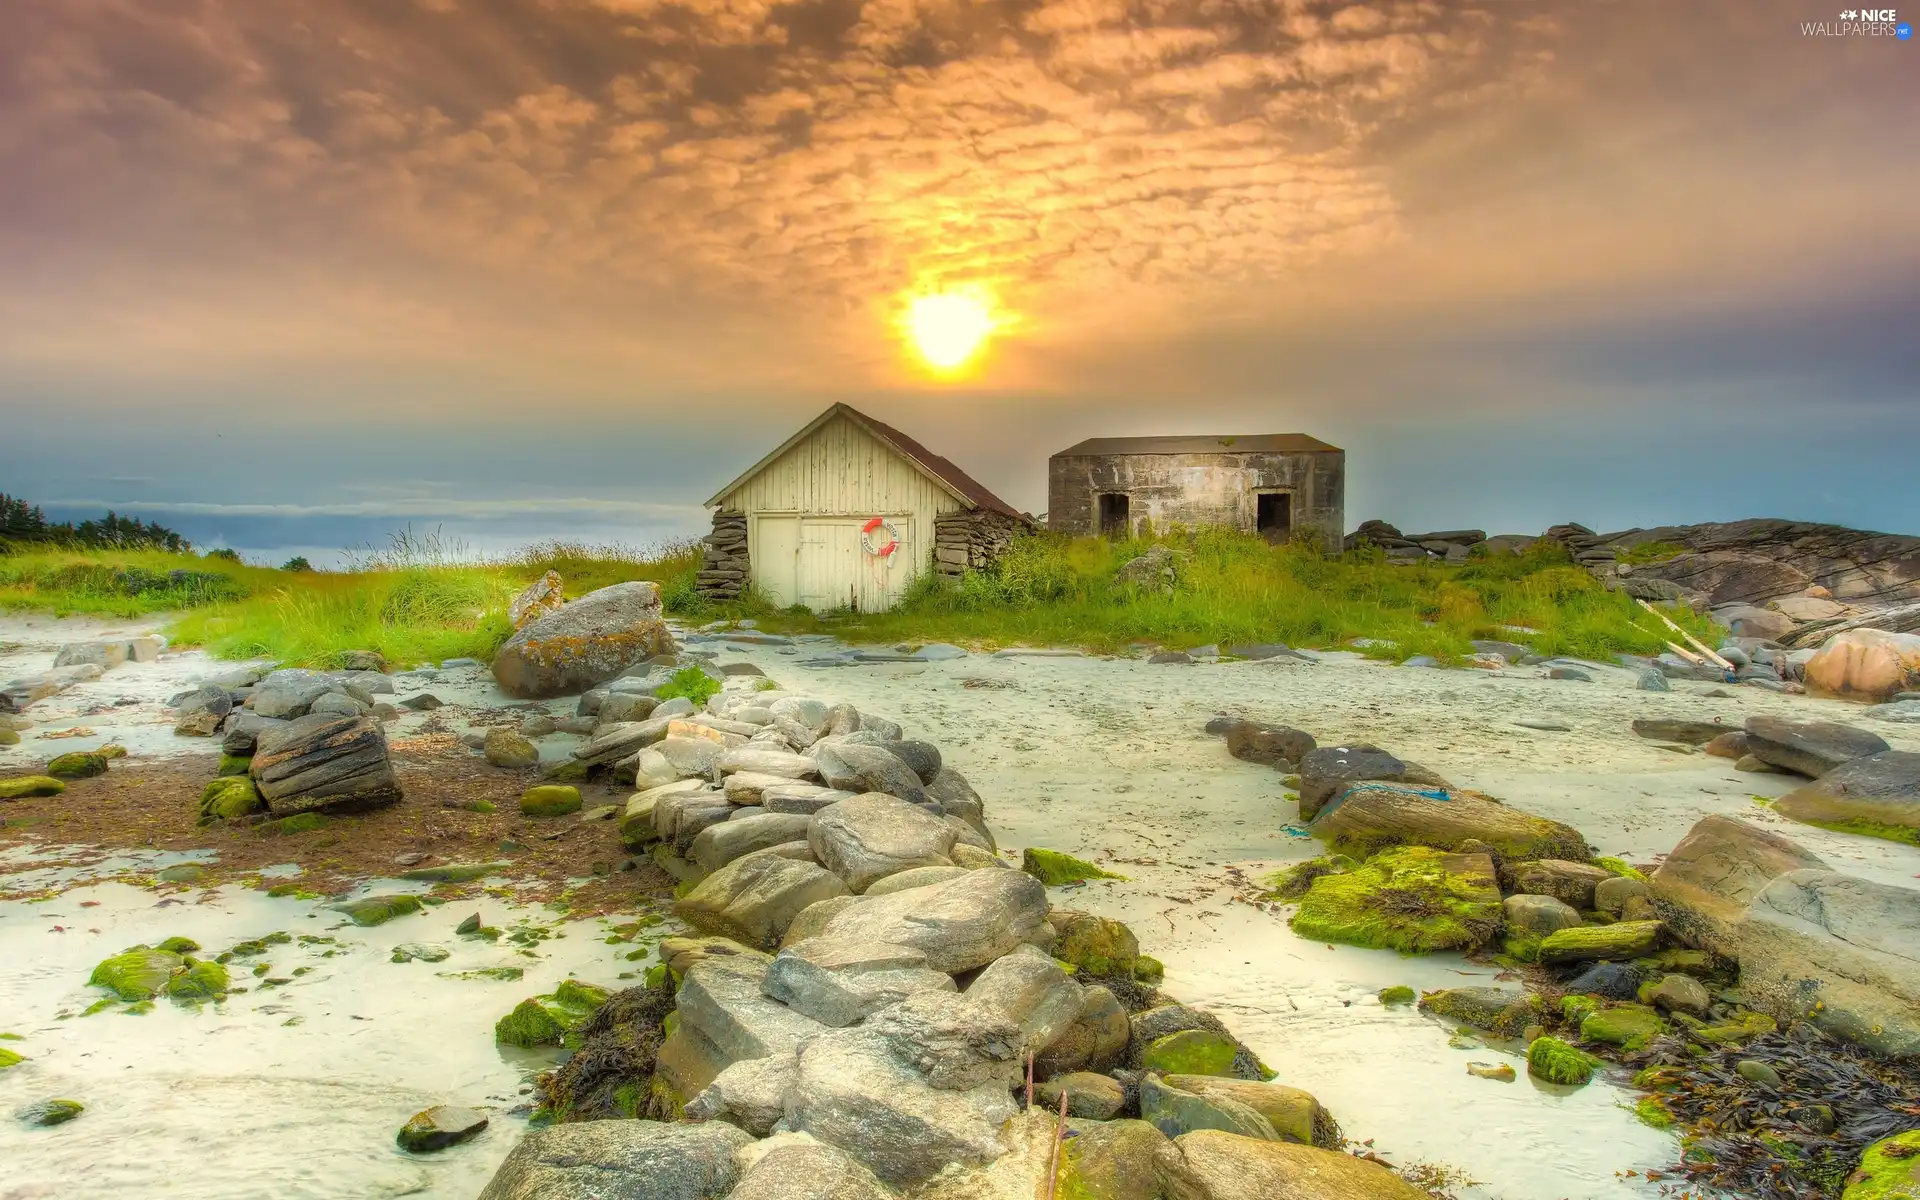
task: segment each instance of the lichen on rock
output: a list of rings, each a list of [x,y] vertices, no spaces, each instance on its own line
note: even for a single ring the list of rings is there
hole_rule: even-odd
[[[1418,954],[1448,949],[1474,949],[1488,942],[1500,927],[1501,899],[1490,859],[1483,855],[1457,855],[1417,846],[1385,850],[1349,872],[1316,877],[1289,924],[1298,935],[1308,938]]]

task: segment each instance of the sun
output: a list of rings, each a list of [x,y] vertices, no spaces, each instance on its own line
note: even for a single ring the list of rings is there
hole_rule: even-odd
[[[937,372],[949,373],[959,370],[976,357],[997,325],[990,301],[982,295],[964,291],[945,291],[917,296],[908,305],[902,322],[906,336],[922,359]]]

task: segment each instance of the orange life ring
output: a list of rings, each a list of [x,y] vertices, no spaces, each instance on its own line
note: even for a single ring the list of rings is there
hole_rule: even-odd
[[[862,538],[863,548],[868,555],[880,558],[888,558],[896,552],[899,547],[899,537],[898,532],[891,522],[881,517],[873,517],[862,528]],[[889,538],[885,543],[877,546],[874,541],[874,533],[884,528]]]

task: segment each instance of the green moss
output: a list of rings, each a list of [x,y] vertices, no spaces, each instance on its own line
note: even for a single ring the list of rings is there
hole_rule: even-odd
[[[1071,917],[1057,918],[1062,926],[1052,952],[1054,957],[1074,970],[1094,976],[1131,978],[1138,958],[1138,942],[1131,930],[1122,922],[1085,914],[1075,914]]]
[[[1486,943],[1499,927],[1501,898],[1492,882],[1447,870],[1447,854],[1425,847],[1405,847],[1383,851],[1348,873],[1322,875],[1314,880],[1289,924],[1298,935],[1311,939],[1417,953],[1448,949],[1471,949]]]
[[[570,785],[548,785],[532,786],[524,792],[520,799],[519,808],[524,815],[536,817],[554,817],[578,812],[583,806],[578,788]]]
[[[0,1047],[0,1071],[17,1065],[25,1060],[24,1056],[4,1047]]]
[[[1178,1074],[1216,1076],[1231,1076],[1238,1047],[1232,1038],[1209,1030],[1185,1030],[1156,1039],[1143,1050],[1141,1060],[1143,1069],[1164,1074]]]
[[[1493,987],[1463,987],[1430,991],[1423,994],[1419,1002],[1420,1011],[1454,1020],[1501,1037],[1519,1037],[1529,1025],[1539,1022],[1541,1002],[1539,997],[1522,991]]]
[[[1591,865],[1608,871],[1615,875],[1639,881],[1644,883],[1649,881],[1647,876],[1618,857],[1604,856],[1591,859]]]
[[[1862,1156],[1854,1182],[1845,1188],[1843,1200],[1920,1200],[1920,1130],[1910,1130],[1882,1140],[1869,1147]]]
[[[1804,821],[1803,823],[1834,831],[1870,837],[1904,844],[1920,846],[1920,828],[1900,825],[1891,825],[1856,819],[1841,821]]]
[[[312,900],[319,899],[323,894],[308,890],[297,884],[287,883],[273,886],[267,890],[267,896],[275,898],[294,898],[304,900]]]
[[[97,752],[71,752],[57,757],[47,764],[46,775],[61,779],[75,779],[95,777],[104,774],[108,769],[108,757]]]
[[[1543,938],[1538,949],[1538,961],[1551,964],[1589,961],[1623,961],[1647,956],[1657,945],[1663,927],[1659,921],[1629,921],[1603,926],[1584,926],[1558,930]]]
[[[1687,1035],[1690,1039],[1704,1044],[1719,1045],[1738,1045],[1776,1031],[1776,1022],[1767,1015],[1742,1009],[1737,1011],[1730,1020],[1692,1028]]]
[[[1509,932],[1503,937],[1502,948],[1503,954],[1508,958],[1520,963],[1531,963],[1537,961],[1542,935],[1534,933],[1525,933]]]
[[[1528,1065],[1529,1073],[1546,1081],[1566,1085],[1586,1084],[1602,1061],[1554,1037],[1541,1037],[1534,1040],[1528,1048]]]
[[[223,996],[229,991],[230,980],[227,970],[216,962],[201,960],[187,960],[186,970],[173,975],[167,982],[166,991],[169,997],[178,1000],[214,999]]]
[[[1634,1108],[1635,1115],[1641,1122],[1652,1128],[1659,1129],[1669,1129],[1676,1123],[1676,1119],[1662,1098],[1650,1095],[1639,1098]]]
[[[638,1119],[643,1115],[646,1096],[646,1091],[640,1084],[629,1082],[616,1088],[612,1097],[612,1106],[621,1116],[630,1119]]]
[[[199,810],[205,818],[236,819],[264,810],[265,805],[251,779],[243,775],[217,777],[203,789]]]
[[[496,1023],[496,1041],[524,1047],[567,1044],[578,1029],[609,998],[606,989],[569,979],[563,982],[553,993],[529,998]]]
[[[79,1116],[84,1110],[84,1104],[70,1099],[52,1099],[32,1104],[18,1111],[15,1115],[23,1123],[33,1126],[48,1127],[63,1124]]]
[[[159,881],[165,883],[187,884],[198,883],[204,880],[208,874],[207,868],[197,864],[182,864],[164,869],[156,874],[155,878]]]
[[[465,980],[517,981],[524,977],[524,968],[511,966],[497,966],[460,972],[445,972],[439,973],[441,977]]]
[[[335,904],[333,908],[347,916],[356,925],[365,927],[381,925],[397,917],[422,911],[423,903],[419,897],[408,895],[371,896]]]
[[[683,697],[687,699],[698,709],[721,690],[721,684],[699,667],[686,667],[675,672],[667,682],[655,690],[655,697],[662,701],[669,699]]]
[[[1164,980],[1164,964],[1156,958],[1146,955],[1140,955],[1135,960],[1133,976],[1136,981],[1150,986],[1156,986]]]
[[[1577,1030],[1585,1020],[1602,1009],[1604,1003],[1600,998],[1589,995],[1567,995],[1562,997],[1561,1014],[1564,1020]]]
[[[1411,1004],[1417,1000],[1417,995],[1414,989],[1408,986],[1397,985],[1382,989],[1378,994],[1381,1004],[1389,1006]]]
[[[98,964],[89,979],[89,985],[106,988],[122,1001],[135,1002],[150,999],[165,989],[171,976],[186,964],[180,954],[144,946],[135,946]]]
[[[278,837],[318,831],[326,827],[327,819],[323,814],[315,812],[305,812],[262,823],[256,831],[263,836]]]
[[[1672,974],[1681,974],[1699,978],[1706,978],[1728,969],[1718,962],[1710,952],[1694,949],[1672,948],[1641,959],[1633,960],[1636,966],[1645,968],[1649,973]]]
[[[1584,1018],[1579,1026],[1582,1040],[1612,1045],[1629,1052],[1641,1049],[1654,1039],[1668,1032],[1668,1025],[1654,1009],[1640,1004],[1621,1003],[1611,1005]]]
[[[1048,887],[1095,879],[1124,879],[1124,876],[1107,872],[1092,863],[1064,853],[1038,848],[1026,848],[1022,855],[1022,870],[1036,878]]]
[[[1282,902],[1296,902],[1305,895],[1315,880],[1325,875],[1342,873],[1356,866],[1353,860],[1343,855],[1327,855],[1296,864],[1268,878],[1265,899]]]
[[[495,862],[482,864],[453,864],[409,870],[399,876],[401,880],[451,883],[466,882],[500,872],[512,864]]]
[[[57,779],[42,775],[0,779],[0,800],[60,795],[65,789],[65,784]]]
[[[590,775],[590,767],[583,762],[569,758],[560,761],[542,771],[542,778],[556,782],[577,783],[586,781]]]
[[[231,755],[223,754],[219,761],[216,774],[220,777],[234,777],[247,775],[250,770],[251,756]]]

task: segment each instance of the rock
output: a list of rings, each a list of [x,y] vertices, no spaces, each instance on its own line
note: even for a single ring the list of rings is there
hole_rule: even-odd
[[[1566,993],[1572,995],[1592,995],[1615,1000],[1631,1000],[1636,998],[1643,981],[1643,973],[1638,968],[1625,964],[1601,962],[1589,966],[1565,985]]]
[[[570,752],[573,759],[591,767],[613,762],[626,757],[645,747],[657,744],[665,737],[673,718],[656,715],[646,720],[602,723],[596,726],[590,739]]]
[[[738,1152],[736,1159],[745,1171],[738,1186],[728,1194],[727,1200],[892,1200],[893,1195],[871,1172],[840,1149],[802,1134],[782,1134]]]
[[[919,991],[955,991],[953,978],[929,967],[926,955],[917,949],[891,944],[813,936],[781,950],[769,968],[763,986],[766,993],[796,1011],[831,1028],[853,1025]]]
[[[1561,929],[1577,927],[1583,923],[1580,913],[1563,901],[1549,895],[1528,894],[1508,896],[1503,903],[1503,911],[1509,931],[1542,936]]]
[[[1502,1082],[1514,1082],[1517,1078],[1517,1073],[1511,1065],[1505,1063],[1495,1064],[1479,1062],[1468,1062],[1467,1067],[1468,1073],[1476,1077],[1490,1079]]]
[[[425,1110],[412,1117],[398,1133],[396,1141],[402,1149],[414,1152],[429,1152],[445,1148],[471,1139],[487,1128],[490,1120],[478,1110],[440,1105]]]
[[[487,762],[493,766],[508,769],[523,769],[535,766],[539,761],[539,750],[529,739],[514,730],[503,727],[494,727],[487,730],[483,746],[483,752]]]
[[[325,714],[354,716],[363,715],[371,711],[371,703],[342,692],[330,692],[317,697],[308,708],[309,714]]]
[[[800,754],[746,747],[728,750],[718,759],[717,767],[723,775],[746,773],[783,782],[819,779],[820,766],[812,759]]]
[[[954,1163],[964,1167],[988,1163],[1005,1152],[997,1132],[1016,1112],[1009,1092],[1020,1071],[1018,1029],[984,1015],[957,995],[923,991],[873,1016],[865,1025],[822,1033],[801,1047],[799,1076],[786,1104],[789,1127],[841,1148],[890,1185],[903,1188],[924,1182]]]
[[[812,863],[770,854],[761,854],[733,859],[713,871],[674,905],[674,913],[689,924],[705,932],[736,938],[748,945],[771,951],[780,945],[784,934],[800,912],[819,901],[847,895],[847,887],[840,878]]]
[[[829,936],[901,944],[925,951],[932,969],[952,974],[984,966],[1033,938],[1046,927],[1047,901],[1045,887],[1026,873],[1004,870],[978,870],[946,883],[865,899],[833,915],[821,932]]]
[[[965,842],[957,842],[949,855],[956,865],[968,870],[974,870],[992,867],[1003,867],[1007,865],[999,860],[993,853]]]
[[[669,734],[651,747],[679,777],[708,776],[713,772],[727,748],[719,742],[704,737],[676,735],[671,729],[681,723],[676,720],[669,725]]]
[[[891,754],[909,767],[916,774],[923,786],[932,784],[942,771],[942,757],[937,747],[928,742],[916,740],[896,740],[885,742],[876,748]]]
[[[1526,1027],[1539,1019],[1539,1011],[1529,994],[1521,991],[1495,987],[1463,987],[1428,991],[1421,996],[1418,1006],[1421,1011],[1454,1020],[1501,1037],[1518,1037]]]
[[[443,947],[422,943],[406,943],[394,947],[390,961],[397,963],[416,961],[435,963],[446,961],[450,956],[450,952]]]
[[[796,1081],[798,1067],[797,1056],[790,1052],[781,1052],[767,1057],[737,1061],[720,1071],[711,1083],[684,1106],[684,1116],[694,1120],[728,1119],[756,1137],[766,1137],[784,1117],[785,1099]]]
[[[1066,1097],[1066,1110],[1069,1116],[1099,1121],[1108,1121],[1120,1115],[1127,1105],[1126,1091],[1119,1082],[1107,1075],[1081,1071],[1061,1074],[1036,1085],[1034,1096],[1036,1105],[1047,1112],[1059,1112],[1062,1096]]]
[[[1341,1141],[1338,1125],[1312,1095],[1300,1089],[1275,1083],[1216,1077],[1173,1074],[1165,1077],[1165,1085],[1213,1101],[1232,1101],[1258,1114],[1267,1124],[1272,1136],[1287,1142],[1338,1149]]]
[[[1030,945],[1022,945],[988,965],[964,992],[967,1000],[1021,1028],[1026,1052],[1038,1052],[1064,1033],[1079,1018],[1084,991],[1049,954]]]
[[[1092,978],[1118,977],[1132,980],[1139,955],[1138,941],[1133,932],[1121,922],[1073,910],[1053,909],[1047,919],[1054,932],[1053,957],[1074,967],[1080,976]]]
[[[1838,633],[1818,649],[1806,663],[1804,680],[1811,694],[1872,702],[1885,701],[1908,689],[1920,689],[1920,634],[1896,633],[1873,629],[1856,629]]]
[[[615,693],[606,696],[596,705],[592,714],[597,717],[601,725],[627,724],[646,721],[656,712],[659,702],[651,695],[627,693]]]
[[[1072,1024],[1040,1050],[1034,1061],[1035,1074],[1041,1078],[1082,1070],[1110,1070],[1123,1060],[1131,1038],[1131,1025],[1126,1011],[1112,991],[1101,985],[1083,986],[1080,1009]]]
[[[1849,1177],[1843,1200],[1903,1200],[1920,1195],[1920,1130],[1911,1129],[1877,1141],[1866,1149],[1854,1174]]]
[[[1718,721],[1699,721],[1676,719],[1637,719],[1632,722],[1632,732],[1643,738],[1656,741],[1692,745],[1703,745],[1733,730]]]
[[[250,756],[256,752],[259,737],[267,731],[283,727],[287,722],[280,719],[262,717],[253,712],[242,710],[232,715],[226,722],[222,748],[227,755]]]
[[[1235,1098],[1218,1096],[1201,1096],[1176,1087],[1158,1075],[1148,1074],[1140,1082],[1141,1117],[1171,1138],[1200,1129],[1218,1130],[1256,1140],[1272,1140],[1276,1136],[1262,1115]]]
[[[823,782],[834,788],[864,793],[882,793],[919,804],[925,804],[926,792],[918,774],[904,761],[881,747],[842,742],[817,744],[812,752]]]
[[[842,878],[856,895],[864,891],[869,884],[896,872],[914,867],[952,864],[948,855],[956,839],[954,830],[924,808],[886,794],[866,793],[824,808],[813,816],[807,838],[819,862]]]
[[[1406,764],[1387,752],[1371,745],[1357,743],[1349,746],[1321,747],[1310,750],[1297,761],[1300,778],[1299,795],[1299,812],[1303,820],[1311,820],[1352,785],[1362,781],[1405,779]]]
[[[86,1107],[79,1102],[69,1099],[51,1099],[33,1103],[16,1110],[13,1114],[17,1120],[28,1126],[51,1127],[66,1123],[80,1115]]]
[[[1648,984],[1643,993],[1644,1002],[1669,1012],[1682,1012],[1697,1017],[1705,1018],[1713,998],[1701,983],[1685,975],[1670,974],[1663,977],[1657,982]]]
[[[769,785],[760,792],[759,802],[766,811],[812,815],[831,805],[853,797],[855,793],[800,783],[787,783],[777,786]],[[730,784],[740,776],[733,776],[728,778]]]
[[[1550,667],[1548,678],[1556,680],[1565,680],[1587,682],[1593,682],[1593,676],[1587,670],[1577,667],[1565,666]]]
[[[677,996],[678,1022],[704,1036],[721,1054],[727,1064],[788,1053],[827,1027],[763,994],[762,988],[769,964],[736,956],[730,959],[710,959],[693,964],[682,979]]]
[[[32,797],[44,797],[58,795],[65,791],[65,784],[58,779],[42,775],[31,775],[0,779],[0,801]]]
[[[478,1200],[723,1200],[740,1178],[733,1154],[753,1140],[747,1132],[725,1123],[672,1124],[643,1120],[602,1120],[557,1125],[529,1131],[508,1155]]]
[[[695,838],[706,829],[729,820],[738,809],[719,794],[707,791],[664,794],[654,804],[655,832],[679,855],[684,855]]]
[[[1797,623],[1783,612],[1760,608],[1750,605],[1734,605],[1714,610],[1714,617],[1736,637],[1749,637],[1776,641],[1792,632]]]
[[[1807,595],[1781,597],[1771,602],[1770,606],[1791,620],[1800,623],[1831,620],[1844,616],[1847,611],[1846,606],[1831,599]]]
[[[1196,1032],[1214,1035],[1234,1047],[1229,1068],[1218,1074],[1244,1079],[1267,1080],[1273,1076],[1247,1046],[1236,1041],[1220,1019],[1205,1011],[1181,1004],[1164,1004],[1132,1016],[1130,1037],[1127,1052],[1127,1067],[1134,1070],[1155,1069],[1149,1066],[1150,1057],[1163,1065],[1159,1068],[1181,1074],[1208,1074],[1217,1072],[1201,1068],[1217,1066],[1215,1042],[1205,1039],[1169,1040],[1182,1033]]]
[[[261,680],[248,700],[248,707],[259,716],[291,720],[307,715],[312,703],[324,695],[342,690],[341,685],[330,676],[323,673],[302,669],[273,670]]]
[[[581,811],[582,801],[578,788],[570,785],[549,784],[532,786],[523,792],[519,801],[519,808],[523,815],[540,818],[562,816]]]
[[[443,702],[430,693],[415,693],[399,702],[399,707],[417,711],[430,711],[443,707]]]
[[[701,830],[689,845],[685,856],[708,871],[713,871],[747,854],[791,842],[806,840],[811,819],[801,814],[768,814],[740,818],[736,817]]]
[[[1920,753],[1888,750],[1846,762],[1776,801],[1772,811],[1807,824],[1920,845]]]
[[[1630,902],[1640,898],[1651,899],[1652,893],[1649,885],[1636,879],[1618,876],[1613,876],[1599,882],[1595,887],[1592,907],[1598,911],[1614,917],[1620,917]]]
[[[1601,1060],[1552,1037],[1538,1037],[1531,1042],[1528,1049],[1528,1066],[1529,1074],[1552,1083],[1568,1086],[1582,1085],[1590,1080],[1594,1069],[1601,1065]]]
[[[1350,871],[1320,875],[1312,881],[1289,925],[1300,937],[1415,953],[1446,949],[1474,949],[1488,942],[1498,930],[1502,914],[1500,893],[1492,861],[1486,854],[1448,854],[1422,846],[1385,849]]]
[[[1777,717],[1757,716],[1748,719],[1745,729],[1750,753],[1767,763],[1816,779],[1851,760],[1879,753],[1891,748],[1885,740],[1870,732],[1835,722],[1796,721]]]
[[[609,680],[653,655],[672,652],[673,640],[662,621],[658,587],[651,582],[635,581],[598,589],[520,628],[496,653],[492,671],[501,688],[511,696],[539,698],[577,692]]]
[[[1110,873],[1089,862],[1057,851],[1030,847],[1022,851],[1021,869],[1050,887],[1096,879],[1122,879],[1125,877]]]
[[[1741,990],[1749,1005],[1782,1023],[1803,1018],[1830,1034],[1896,1058],[1920,1053],[1920,892],[1822,870],[1796,870],[1777,877],[1755,896],[1736,932]]]
[[[1728,957],[1738,958],[1736,930],[1752,900],[1775,878],[1803,869],[1827,869],[1824,861],[1780,835],[1739,820],[1715,815],[1699,820],[1653,875],[1650,883],[1657,911],[1680,941]]]
[[[259,733],[249,772],[272,814],[281,817],[313,811],[358,812],[393,805],[401,799],[401,790],[390,761],[386,739],[380,723],[372,718],[320,714],[301,717]]]
[[[1179,1136],[1174,1142],[1198,1182],[1203,1200],[1427,1200],[1428,1195],[1385,1168],[1344,1153],[1272,1140],[1251,1138],[1216,1129],[1202,1129]]]
[[[127,654],[127,647],[125,642],[87,642],[83,643],[72,643],[62,646],[56,655],[53,665],[54,669],[86,665],[98,666],[104,671],[125,663]]]
[[[1512,871],[1515,891],[1533,895],[1551,896],[1578,910],[1589,910],[1595,907],[1594,895],[1597,885],[1614,877],[1612,873],[1586,863],[1555,859],[1542,859],[1515,865]]]
[[[1629,960],[1646,956],[1658,947],[1663,929],[1661,921],[1629,921],[1610,925],[1562,930],[1542,938],[1537,957],[1542,964],[1552,965],[1603,960]]]
[[[1703,749],[1708,755],[1737,760],[1750,755],[1749,747],[1744,730],[1722,733],[1703,744]]]
[[[223,776],[209,782],[202,794],[199,809],[202,818],[236,820],[264,810],[266,806],[250,778],[245,776]]]
[[[1669,1026],[1652,1008],[1636,1003],[1621,1003],[1609,1005],[1582,1018],[1579,1027],[1579,1037],[1586,1042],[1615,1046],[1627,1053],[1642,1049],[1655,1038],[1668,1032]]]
[[[337,903],[329,906],[343,914],[356,926],[372,927],[384,924],[393,919],[422,911],[424,905],[418,896],[399,894],[370,896]]]
[[[1228,723],[1225,732],[1228,752],[1237,759],[1290,770],[1316,748],[1317,744],[1311,735],[1290,727],[1240,720]]]
[[[108,757],[96,752],[72,752],[57,756],[47,763],[46,774],[57,779],[81,779],[95,777],[106,773],[108,769]]]
[[[170,706],[176,709],[175,734],[183,736],[211,736],[219,730],[233,708],[232,694],[224,687],[208,684],[173,698]]]
[[[550,570],[522,590],[509,605],[508,614],[510,625],[517,631],[545,616],[558,612],[564,605],[561,577],[557,571]]]
[[[1636,678],[1636,690],[1651,692],[1671,692],[1671,687],[1662,671],[1656,668],[1649,667],[1640,671]]]
[[[1367,782],[1353,786],[1316,815],[1308,830],[1338,851],[1360,858],[1386,845],[1419,845],[1448,850],[1471,838],[1488,845],[1509,862],[1548,858],[1579,860],[1587,857],[1588,849],[1582,834],[1568,826],[1467,792]]]
[[[1058,1195],[1066,1200],[1083,1197],[1118,1200],[1205,1200],[1202,1187],[1171,1140],[1147,1122],[1138,1120],[1086,1121],[1080,1121],[1062,1143]],[[1050,1150],[1052,1138],[1048,1135],[1042,1144]]]

